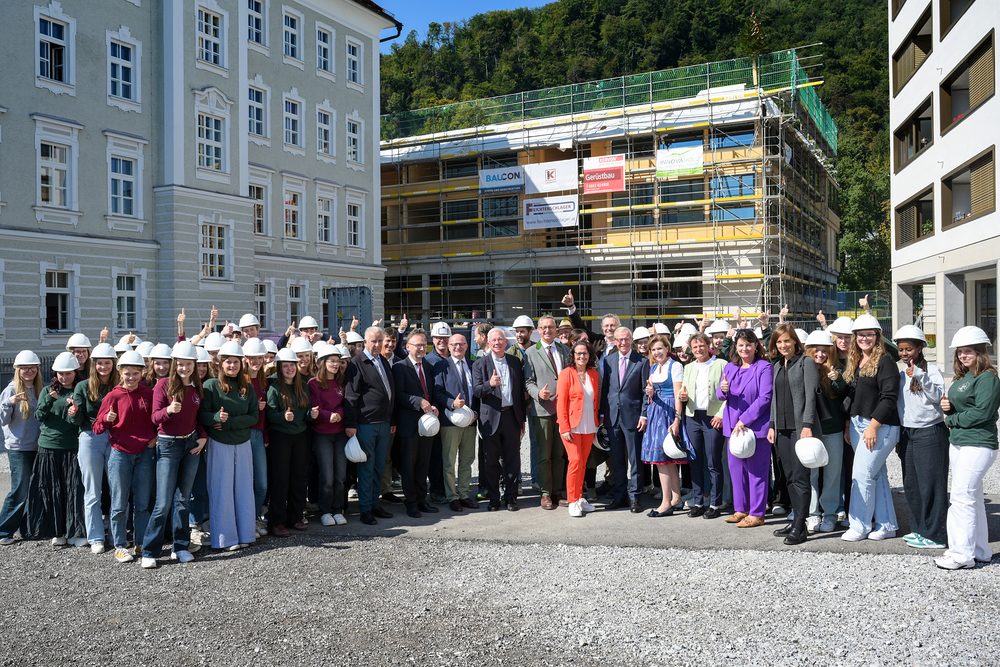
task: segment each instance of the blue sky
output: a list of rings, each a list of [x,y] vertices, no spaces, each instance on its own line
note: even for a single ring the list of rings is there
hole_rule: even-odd
[[[411,30],[416,30],[420,40],[425,37],[428,24],[432,22],[442,23],[447,22],[457,22],[486,11],[512,9],[523,7],[535,8],[554,0],[493,0],[488,3],[477,3],[466,0],[426,0],[422,2],[416,2],[412,0],[375,0],[383,7],[403,23],[403,32],[398,40],[388,41],[381,44],[381,53],[390,53],[391,45],[397,41],[402,43]],[[384,37],[392,33],[387,30],[381,35]]]

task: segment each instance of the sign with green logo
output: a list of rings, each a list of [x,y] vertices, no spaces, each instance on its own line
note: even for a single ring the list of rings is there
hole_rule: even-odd
[[[681,177],[703,175],[704,169],[703,146],[696,146],[674,147],[656,150],[656,177],[662,179],[676,179]]]

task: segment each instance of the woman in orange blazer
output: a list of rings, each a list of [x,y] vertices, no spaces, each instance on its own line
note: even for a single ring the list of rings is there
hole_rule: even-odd
[[[567,498],[570,516],[581,517],[586,513],[594,511],[594,507],[582,497],[582,488],[587,461],[598,425],[599,377],[596,368],[596,354],[588,341],[576,341],[572,348],[573,365],[563,369],[558,376],[556,396],[558,426],[567,453],[568,465],[566,480]]]

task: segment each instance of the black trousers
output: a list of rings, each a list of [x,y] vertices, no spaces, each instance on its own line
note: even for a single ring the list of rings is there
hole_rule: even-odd
[[[500,480],[502,475],[504,486],[504,500],[508,502],[517,499],[520,486],[520,445],[522,425],[518,422],[513,410],[509,409],[501,412],[500,421],[496,430],[491,436],[480,433],[483,452],[482,466],[480,472],[480,487],[485,473],[485,482],[490,504],[500,503]]]
[[[444,478],[443,451],[440,431],[437,435],[433,436],[430,449],[429,456],[430,465],[426,476],[429,476],[430,488],[431,493],[445,496]]]
[[[405,505],[411,510],[415,508],[418,503],[425,503],[428,489],[427,481],[428,469],[430,463],[433,437],[415,437],[398,438],[400,458],[397,467],[400,472]]]
[[[793,530],[799,531],[804,530],[811,500],[810,470],[800,462],[795,452],[795,444],[798,433],[792,429],[776,431],[775,445],[780,459],[780,466],[787,481],[787,492],[791,503],[791,507],[795,512]]]
[[[921,536],[942,544],[947,543],[946,523],[949,501],[947,490],[949,462],[949,430],[942,422],[932,426],[921,428],[903,428],[898,449],[902,465],[904,493],[910,512],[910,529]]]
[[[272,430],[270,434],[270,442],[267,448],[269,502],[267,519],[270,526],[293,524],[302,520],[306,499],[307,477],[312,456],[310,431],[306,430],[294,435]]]
[[[789,507],[793,502],[790,497],[790,492],[788,488],[788,483],[787,474],[783,466],[779,463],[780,457],[780,453],[776,443],[772,447],[772,454],[771,458],[772,470],[772,480],[769,497],[769,504],[773,506],[778,505]]]

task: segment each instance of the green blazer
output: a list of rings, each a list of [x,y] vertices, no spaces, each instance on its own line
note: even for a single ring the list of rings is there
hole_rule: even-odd
[[[718,399],[716,390],[720,383],[727,362],[720,358],[716,357],[709,367],[708,376],[709,388],[708,386],[709,400],[707,414],[722,419],[726,401]],[[697,367],[698,362],[694,361],[685,366],[683,385],[687,390],[689,397],[685,405],[685,414],[691,417],[695,415],[695,403],[696,385],[699,373]]]

